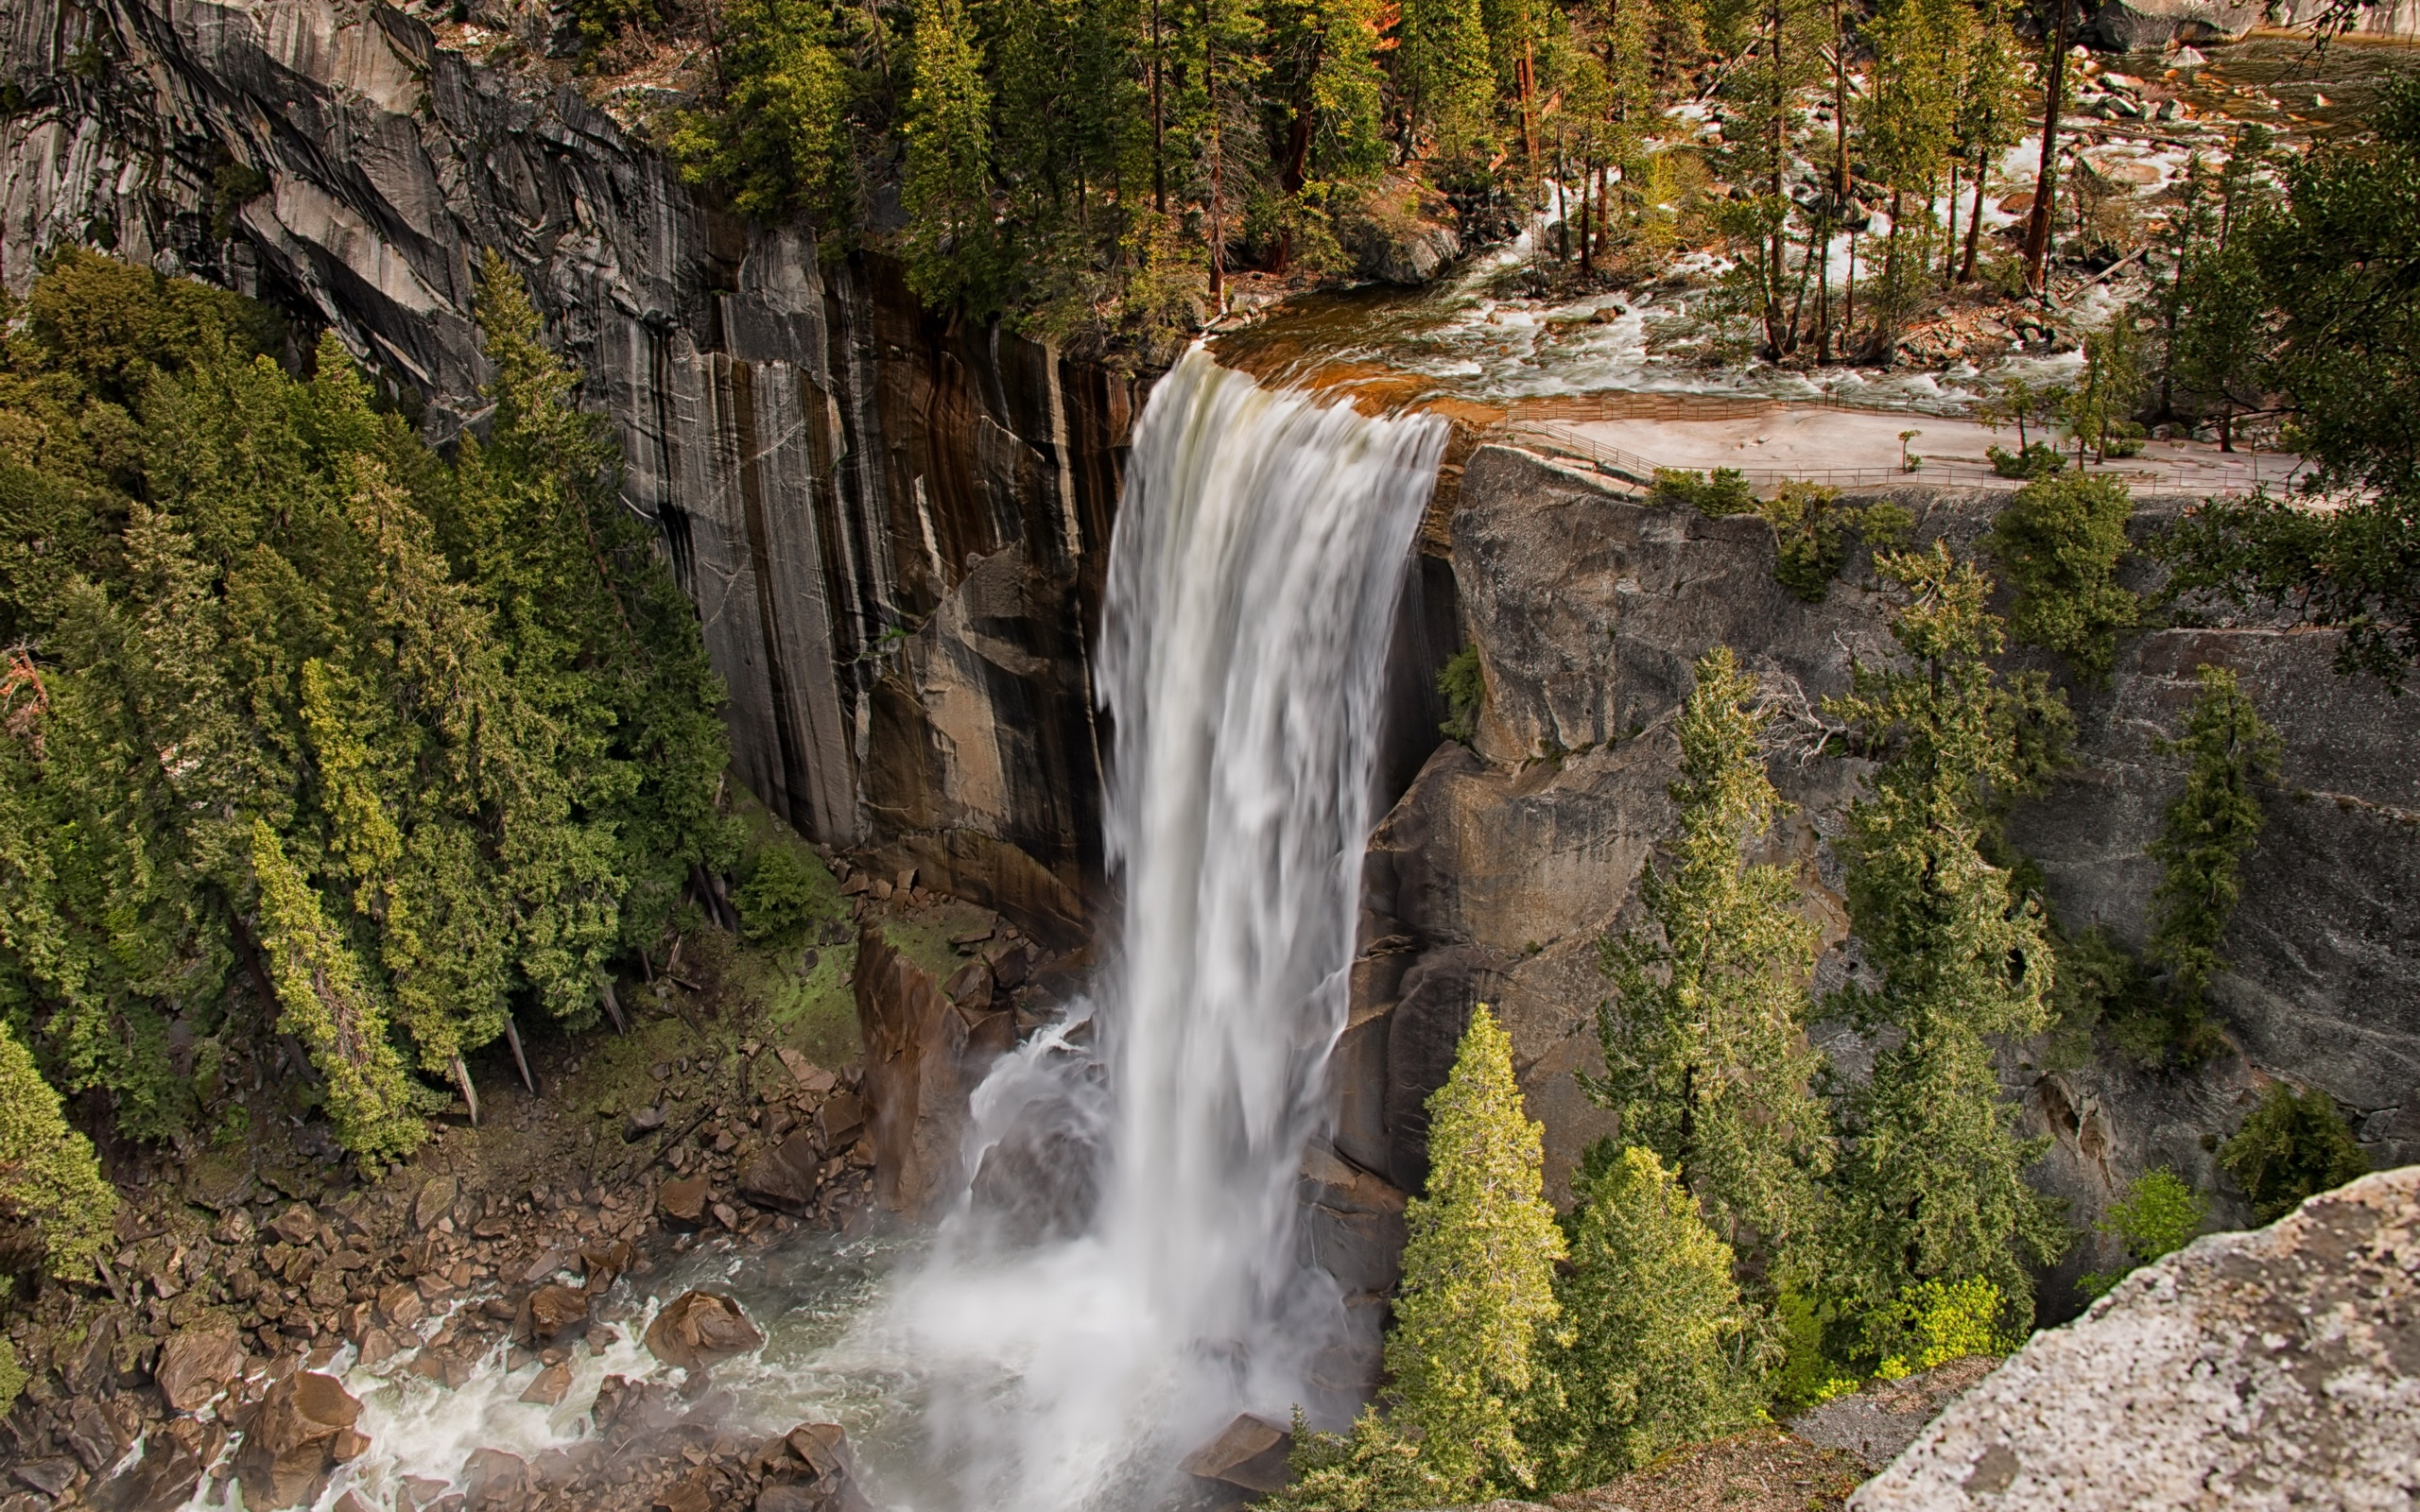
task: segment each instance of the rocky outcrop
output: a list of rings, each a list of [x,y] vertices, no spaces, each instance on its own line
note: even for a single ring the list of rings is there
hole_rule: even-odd
[[[358,1457],[369,1442],[354,1427],[362,1406],[333,1376],[307,1370],[294,1373],[271,1388],[254,1410],[233,1465],[247,1508],[256,1512],[297,1505],[314,1500],[337,1464]]]
[[[202,1406],[242,1373],[248,1358],[241,1340],[232,1323],[183,1329],[164,1342],[152,1374],[170,1408],[185,1414]]]
[[[2409,1505],[2420,1486],[2420,1166],[2371,1176],[2319,1198],[2263,1231],[2214,1235],[2134,1274],[2075,1324],[2043,1333],[1954,1405],[1849,1504],[1859,1512],[1964,1512],[1968,1509],[2057,1506],[2082,1512],[2178,1508],[2388,1507]]]
[[[982,976],[979,999],[963,970],[949,979],[962,989],[956,997],[891,940],[880,922],[870,918],[860,936],[854,985],[865,1056],[863,1081],[865,1132],[873,1144],[875,1199],[894,1211],[922,1216],[963,1188],[969,1174],[961,1169],[968,1097],[995,1059],[1015,1044],[1014,1012],[991,1006],[989,974]]]
[[[691,1290],[666,1304],[646,1332],[644,1342],[648,1349],[665,1363],[692,1372],[763,1345],[764,1335],[751,1323],[735,1299],[714,1293]]]
[[[1293,1447],[1291,1430],[1260,1416],[1240,1414],[1215,1438],[1185,1457],[1180,1467],[1185,1473],[1219,1486],[1257,1495],[1283,1489],[1290,1481],[1288,1459]]]
[[[624,442],[623,501],[661,527],[671,566],[698,604],[711,658],[732,692],[728,716],[738,774],[777,813],[814,838],[887,852],[954,894],[988,901],[1063,939],[1078,933],[1098,863],[1098,765],[1087,689],[1085,606],[1093,603],[1136,392],[1131,382],[994,329],[929,317],[887,263],[826,260],[807,235],[734,217],[530,53],[493,67],[441,45],[422,14],[372,0],[28,0],[0,15],[0,72],[21,99],[0,122],[0,283],[22,293],[43,249],[76,240],[261,296],[331,327],[444,438],[483,419],[473,298],[480,252],[496,250],[531,287],[553,340],[588,373],[582,401],[611,416]]]
[[[1814,710],[1847,688],[1851,661],[1889,655],[1888,607],[1854,562],[1821,605],[1805,604],[1772,581],[1772,536],[1760,521],[1647,507],[1585,475],[1517,452],[1485,447],[1463,473],[1449,551],[1465,635],[1478,653],[1487,696],[1472,746],[1440,745],[1371,840],[1350,1020],[1336,1053],[1338,1153],[1406,1192],[1424,1182],[1425,1098],[1443,1079],[1473,1002],[1490,1002],[1510,1031],[1530,1111],[1546,1124],[1550,1183],[1559,1194],[1584,1145],[1613,1125],[1574,1079],[1595,1063],[1596,941],[1632,918],[1640,868],[1675,822],[1668,796],[1678,747],[1668,729],[1700,653],[1731,644],[1782,702],[1769,770],[1795,809],[1763,840],[1759,857],[1795,869],[1825,945],[1817,986],[1838,986],[1855,961],[1833,841],[1866,767],[1831,750]],[[2034,1174],[2086,1226],[2145,1167],[2166,1162],[2218,1197],[2217,1219],[2239,1225],[2250,1217],[2211,1155],[2273,1077],[2327,1090],[2345,1108],[2377,1165],[2420,1160],[2420,849],[2410,842],[2420,799],[2420,708],[2332,671],[2333,635],[2248,623],[2160,629],[2128,641],[2110,689],[2070,689],[2081,728],[2073,767],[2012,819],[2012,838],[2045,868],[2055,909],[2070,930],[2097,922],[2140,946],[2157,868],[2142,854],[2183,775],[2155,741],[2177,727],[2201,662],[2229,665],[2287,740],[2285,781],[2273,794],[2213,995],[2233,1047],[2192,1074],[2107,1064],[2050,1071],[2041,1044],[2016,1047],[2001,1069],[2031,1133],[2055,1139]],[[1918,518],[1917,533],[1972,550],[1996,507],[1996,495],[1910,489],[1896,495]],[[1844,1024],[1818,1024],[1818,1036],[1852,1075],[1862,1047]],[[2073,1253],[2060,1278],[2116,1261],[2096,1234]],[[2174,507],[2147,501],[2143,524]]]
[[[2101,0],[2079,36],[2089,43],[2119,51],[2240,39],[2256,26],[2307,27],[2336,8],[2322,0],[2285,0],[2269,6],[2238,0]],[[2382,0],[2355,8],[2349,31],[2364,37],[2420,37],[2420,0]]]

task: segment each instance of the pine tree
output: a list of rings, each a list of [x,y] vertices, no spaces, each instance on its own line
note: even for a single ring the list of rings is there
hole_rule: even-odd
[[[907,146],[903,201],[909,217],[908,248],[910,282],[924,298],[934,304],[971,301],[975,315],[990,315],[994,298],[986,263],[993,223],[989,175],[991,94],[970,24],[959,0],[918,0],[914,7],[912,80],[904,127]]]
[[[1680,810],[1681,832],[1668,865],[1648,867],[1640,879],[1645,923],[1600,945],[1601,962],[1616,989],[1597,1017],[1607,1074],[1583,1083],[1592,1096],[1619,1113],[1625,1140],[1653,1150],[1722,1233],[1737,1242],[1787,1250],[1806,1238],[1815,1225],[1815,1178],[1829,1167],[1825,1112],[1808,1088],[1818,1061],[1801,1027],[1817,941],[1815,928],[1797,913],[1798,888],[1783,868],[1745,864],[1741,849],[1762,839],[1783,805],[1764,772],[1756,679],[1739,669],[1731,649],[1718,645],[1696,663],[1697,683],[1680,715],[1681,771],[1669,792]]]
[[[2001,623],[1984,608],[1990,581],[1937,541],[1929,551],[1878,556],[1876,571],[1907,594],[1892,627],[1909,667],[1858,670],[1854,694],[1830,705],[1884,761],[1851,811],[1845,850],[1851,919],[1875,977],[1845,989],[1841,1005],[1868,1029],[1888,1027],[1903,1038],[1877,1053],[1872,1078],[1844,1098],[1829,1284],[1859,1350],[1872,1359],[1907,1352],[1902,1293],[1916,1283],[1982,1278],[2019,1309],[2031,1297],[2028,1259],[2047,1263],[2065,1248],[2066,1235],[2052,1208],[2021,1176],[2041,1147],[2019,1139],[1992,1058],[1995,1038],[2033,1034],[2047,1023],[2056,965],[2043,908],[1985,855],[1997,848],[1997,812],[2048,771],[2071,724],[2064,704],[2033,682],[2002,683],[1985,659],[2001,648]]]
[[[1866,33],[1877,55],[1859,123],[1859,146],[1874,173],[1891,190],[1890,225],[1882,269],[1873,292],[1873,351],[1885,350],[1931,283],[1933,238],[1938,229],[1929,207],[1958,151],[1962,83],[1973,70],[1980,35],[1976,16],[1964,0],[1883,0]]]
[[[2179,739],[2160,742],[2163,754],[2185,757],[2189,764],[2184,789],[2166,810],[2162,833],[2146,849],[2164,868],[2154,897],[2154,919],[2148,954],[2170,972],[2169,993],[2199,1007],[2210,978],[2224,963],[2219,950],[2241,893],[2240,868],[2266,822],[2257,784],[2278,781],[2283,744],[2228,668],[2205,665],[2196,670],[2199,689]]]
[[[114,1238],[115,1193],[100,1173],[91,1142],[65,1124],[59,1097],[42,1076],[32,1057],[5,1022],[0,1020],[0,1220],[32,1226],[39,1237],[50,1276],[78,1281],[91,1277],[95,1260]]]
[[[2116,662],[2118,634],[2138,623],[2139,598],[2117,580],[2117,570],[2130,549],[2127,528],[2134,504],[2124,484],[2115,479],[2063,473],[2028,482],[1995,520],[1989,547],[2016,592],[2009,625],[2014,639],[2061,653],[2083,680],[2105,685]]]
[[[846,236],[858,199],[852,115],[856,94],[825,6],[811,0],[725,0],[717,14],[721,96],[711,108],[683,112],[677,117],[668,144],[670,154],[692,182],[718,181],[730,187],[733,206],[743,214],[773,221],[801,212],[812,216],[821,236]]]
[[[1403,155],[1417,156],[1420,142],[1432,137],[1439,151],[1447,156],[1473,151],[1483,137],[1492,111],[1493,71],[1479,0],[1403,0],[1395,58],[1395,88],[1399,104]]]
[[[1645,1465],[1669,1450],[1723,1435],[1763,1420],[1763,1377],[1758,1321],[1732,1280],[1732,1251],[1699,1219],[1698,1202],[1651,1151],[1633,1145],[1613,1156],[1584,1193],[1571,1241],[1569,1275],[1556,1286],[1561,1314],[1539,1358],[1547,1387],[1528,1433],[1547,1468],[1542,1480],[1559,1489],[1594,1486]]]
[[[2002,4],[1986,0],[1978,13],[1978,28],[1967,55],[1965,73],[1960,83],[1955,131],[1957,161],[1964,165],[1972,198],[1962,257],[1957,249],[1955,196],[1951,205],[1951,257],[1945,261],[1958,266],[1957,281],[1971,281],[1976,273],[1984,204],[1995,164],[2003,151],[2022,140],[2026,128],[2020,60],[2022,48]]]
[[[1824,18],[1815,0],[1760,0],[1748,13],[1754,30],[1753,46],[1726,75],[1721,93],[1733,105],[1724,131],[1726,172],[1747,194],[1719,209],[1718,221],[1740,261],[1730,277],[1730,301],[1754,324],[1757,352],[1772,360],[1789,354],[1798,343],[1810,260],[1801,257],[1794,271],[1790,256],[1806,232],[1786,189],[1803,124],[1803,94],[1824,77]]]
[[[325,1082],[328,1110],[345,1147],[366,1162],[408,1155],[425,1137],[413,1089],[386,1036],[386,1023],[358,958],[326,913],[315,889],[288,859],[268,825],[256,820],[252,828],[252,865],[257,877],[262,943],[280,1005],[280,1027],[302,1041]]]
[[[1397,1397],[1392,1421],[1421,1433],[1421,1458],[1461,1496],[1501,1482],[1529,1485],[1534,1470],[1515,1434],[1515,1406],[1533,1385],[1532,1349],[1537,1331],[1556,1315],[1552,1274],[1565,1247],[1552,1210],[1543,1199],[1543,1129],[1526,1116],[1512,1066],[1511,1042],[1484,1004],[1476,1006],[1448,1080],[1429,1101],[1427,1194],[1408,1203],[1402,1281],[1384,1358]]]

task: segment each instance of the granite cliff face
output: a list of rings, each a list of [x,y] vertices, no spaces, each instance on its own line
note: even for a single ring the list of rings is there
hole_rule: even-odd
[[[494,249],[527,281],[556,342],[588,373],[583,401],[614,420],[625,448],[624,502],[661,525],[675,571],[698,602],[711,655],[732,690],[729,719],[739,777],[809,836],[884,851],[947,890],[992,902],[1063,938],[1079,933],[1097,864],[1098,757],[1088,698],[1083,606],[1093,601],[1136,393],[1130,382],[995,330],[930,318],[886,264],[823,261],[807,236],[743,222],[688,185],[556,70],[484,66],[439,44],[429,26],[403,9],[345,0],[26,0],[0,16],[0,72],[23,100],[0,125],[0,282],[22,293],[45,248],[80,240],[316,314],[415,404],[439,438],[480,422],[481,365],[471,310],[478,252]],[[544,7],[479,13],[544,51]]]
[[[1422,1102],[1443,1078],[1472,1002],[1489,1001],[1511,1031],[1531,1112],[1547,1124],[1550,1183],[1561,1195],[1580,1152],[1612,1123],[1582,1094],[1573,1074],[1595,1064],[1596,940],[1634,917],[1640,868],[1677,820],[1666,792],[1679,755],[1669,726],[1701,652],[1728,642],[1783,699],[1770,770],[1795,810],[1767,838],[1765,858],[1796,867],[1824,939],[1819,988],[1858,969],[1833,846],[1866,764],[1819,751],[1814,708],[1848,687],[1851,660],[1889,654],[1888,608],[1855,562],[1822,605],[1805,604],[1773,582],[1772,533],[1760,521],[1640,506],[1582,473],[1502,448],[1481,449],[1463,473],[1449,551],[1463,628],[1483,667],[1487,698],[1472,746],[1440,745],[1373,838],[1350,1027],[1339,1051],[1340,1154],[1401,1189],[1416,1190],[1425,1174]],[[2045,867],[2057,913],[2071,930],[2098,921],[2139,946],[2156,869],[2141,852],[2183,777],[2153,741],[2176,729],[2202,662],[2231,666],[2286,739],[2286,765],[2227,944],[2234,965],[2212,989],[2232,1047],[2196,1073],[2043,1069],[2044,1045],[2018,1046],[2002,1067],[2031,1131],[2056,1141],[2034,1174],[2085,1225],[2145,1167],[2165,1162],[2221,1197],[2214,1217],[2239,1226],[2249,1215],[2218,1173],[2209,1146],[2232,1132],[2272,1077],[2325,1089],[2346,1108],[2377,1166],[2420,1160],[2420,707],[2331,670],[2332,635],[2245,625],[2156,631],[2129,641],[2110,690],[2070,689],[2081,728],[2074,766],[2014,818],[2013,838]],[[1919,535],[1972,549],[1998,501],[1975,491],[1903,490]],[[1819,1025],[1818,1036],[1852,1075],[1865,1047],[1841,1024]],[[2113,1261],[2095,1235],[2071,1254],[2060,1278]]]

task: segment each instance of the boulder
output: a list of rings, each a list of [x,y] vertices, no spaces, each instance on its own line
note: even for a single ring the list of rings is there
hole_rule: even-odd
[[[513,1334],[518,1340],[534,1348],[548,1344],[589,1318],[590,1294],[583,1288],[550,1282],[533,1290],[523,1302],[515,1316]]]
[[[97,1400],[89,1399],[70,1404],[68,1421],[61,1439],[91,1474],[98,1476],[110,1469],[128,1450],[131,1439]]]
[[[648,1330],[643,1340],[648,1350],[665,1363],[692,1371],[757,1348],[764,1336],[751,1324],[735,1300],[715,1293],[691,1290],[666,1305]]]
[[[224,1430],[182,1418],[168,1427],[147,1435],[144,1452],[136,1463],[91,1491],[91,1504],[100,1512],[172,1512],[189,1503],[209,1459],[215,1457],[225,1438]]]
[[[676,1415],[669,1387],[662,1382],[644,1382],[611,1374],[602,1381],[590,1413],[591,1420],[610,1448],[622,1446],[670,1422]]]
[[[812,1212],[821,1184],[821,1148],[815,1134],[804,1128],[791,1132],[778,1146],[753,1159],[744,1170],[739,1182],[740,1196],[756,1206],[803,1217]]]
[[[876,1512],[873,1504],[857,1486],[843,1429],[829,1423],[801,1423],[781,1439],[769,1442],[760,1458],[769,1476],[754,1503],[755,1512]]]
[[[845,1149],[856,1140],[863,1131],[865,1124],[863,1105],[855,1093],[845,1091],[836,1091],[827,1096],[817,1111],[814,1126],[817,1138],[825,1151],[836,1152]]]
[[[1256,1494],[1280,1490],[1290,1481],[1288,1463],[1292,1448],[1291,1431],[1255,1415],[1246,1414],[1237,1416],[1218,1436],[1183,1460],[1182,1469],[1190,1475]]]
[[[2128,1277],[2074,1324],[2045,1332],[1949,1408],[1849,1503],[1853,1512],[1960,1512],[2052,1506],[2070,1512],[2148,1512],[2222,1505],[2256,1512],[2292,1506],[2386,1507],[2410,1503],[2420,1435],[2420,1166],[2405,1166],[2319,1195],[2265,1230],[2214,1234]]]
[[[482,1447],[472,1453],[464,1467],[463,1512],[519,1512],[529,1492],[528,1466],[522,1458],[505,1451]]]
[[[994,976],[988,965],[978,960],[961,967],[948,978],[943,989],[946,995],[962,1009],[979,1013],[991,1009],[994,997]]]
[[[421,1189],[412,1206],[411,1216],[415,1227],[422,1229],[430,1228],[441,1219],[448,1215],[458,1194],[458,1182],[451,1175],[431,1177]]]
[[[667,1227],[682,1230],[693,1231],[702,1227],[710,1194],[710,1183],[704,1176],[698,1176],[666,1182],[658,1191],[657,1207],[659,1215]]]
[[[322,1234],[322,1225],[316,1211],[308,1203],[295,1202],[283,1211],[268,1227],[286,1244],[297,1246],[310,1245]]]
[[[180,1413],[194,1412],[242,1374],[247,1356],[240,1335],[232,1322],[184,1329],[173,1334],[163,1344],[153,1376],[171,1408]]]
[[[101,1512],[171,1512],[187,1504],[206,1467],[219,1455],[228,1435],[224,1425],[182,1417],[147,1434],[144,1453],[134,1465],[92,1490],[91,1504]]]
[[[315,1499],[345,1450],[360,1452],[359,1435],[352,1432],[362,1406],[332,1375],[302,1370],[272,1386],[261,1401],[235,1458],[234,1468],[248,1512],[264,1512],[296,1505]]]
[[[567,1394],[571,1383],[571,1371],[568,1363],[559,1362],[543,1368],[520,1396],[521,1402],[549,1406],[559,1405]]]

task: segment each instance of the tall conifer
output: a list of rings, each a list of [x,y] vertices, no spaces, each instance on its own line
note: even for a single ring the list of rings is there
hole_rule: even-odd
[[[1831,1293],[1841,1299],[1858,1348],[1877,1359],[1903,1352],[1906,1312],[1895,1301],[1914,1283],[1984,1278],[2020,1309],[2031,1296],[2027,1259],[2048,1263],[2066,1248],[2066,1233],[2051,1203],[2022,1179],[2040,1146],[2020,1139],[1994,1061],[1994,1040],[2038,1032],[2047,1022],[2056,963],[2043,908],[1985,854],[1996,848],[1999,809],[2044,776],[2072,720],[2036,680],[2003,683],[1985,659],[2002,647],[2001,622],[1984,608],[1990,580],[1938,541],[1927,551],[1880,555],[1876,570],[1906,595],[1892,626],[1907,664],[1857,671],[1855,693],[1831,707],[1883,761],[1852,808],[1845,848],[1851,919],[1873,973],[1844,990],[1842,1005],[1867,1029],[1891,1031],[1869,1079],[1845,1098],[1844,1139],[1837,1177]]]
[[[1552,1209],[1543,1200],[1543,1128],[1526,1116],[1512,1066],[1511,1040],[1484,1004],[1476,1006],[1447,1082],[1429,1100],[1427,1194],[1408,1203],[1404,1273],[1385,1357],[1397,1398],[1392,1422],[1421,1431],[1421,1457],[1447,1483],[1463,1493],[1499,1483],[1530,1484],[1534,1470],[1515,1434],[1515,1406],[1533,1385],[1532,1349],[1538,1329],[1554,1317],[1553,1270],[1565,1246]]]
[[[1764,1418],[1759,1326],[1732,1279],[1733,1252],[1700,1219],[1696,1200],[1651,1151],[1633,1145],[1613,1156],[1605,1171],[1584,1186],[1571,1242],[1569,1271],[1557,1286],[1561,1313],[1539,1357],[1547,1386],[1526,1430],[1551,1486],[1588,1487],[1642,1466],[1669,1450],[1749,1426]]]
[[[1729,647],[1717,646],[1697,662],[1697,682],[1680,715],[1681,770],[1669,792],[1680,810],[1681,833],[1664,865],[1651,865],[1640,877],[1645,920],[1625,936],[1601,942],[1601,961],[1616,989],[1597,1017],[1607,1074],[1585,1084],[1592,1095],[1620,1113],[1624,1140],[1660,1155],[1723,1235],[1786,1249],[1806,1239],[1815,1226],[1814,1178],[1829,1166],[1827,1119],[1808,1086],[1819,1058],[1806,1043],[1802,1024],[1817,940],[1814,927],[1798,913],[1795,879],[1778,866],[1746,864],[1741,850],[1761,840],[1783,805],[1764,771],[1756,679],[1741,670]]]

